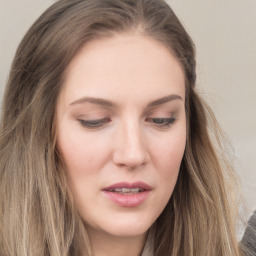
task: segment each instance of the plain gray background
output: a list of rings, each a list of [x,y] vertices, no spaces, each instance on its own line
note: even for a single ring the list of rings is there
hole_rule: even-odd
[[[197,47],[198,77],[198,89],[212,106],[221,125],[228,136],[234,148],[235,163],[241,180],[244,194],[250,211],[256,208],[256,92],[256,0],[169,0],[168,2],[174,10],[192,37]],[[55,1],[51,0],[0,0],[0,98],[2,96],[9,68],[16,49],[23,35],[37,17],[49,6]]]

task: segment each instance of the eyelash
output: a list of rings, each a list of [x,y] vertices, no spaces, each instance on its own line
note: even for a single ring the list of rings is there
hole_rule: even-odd
[[[105,123],[109,122],[111,120],[108,118],[102,118],[104,119],[89,120],[85,120],[79,119],[79,121],[81,124],[83,126],[90,129],[94,129],[102,127]]]
[[[168,127],[175,123],[176,119],[172,117],[173,118],[147,118],[146,121],[148,122],[150,122],[155,123],[153,124],[159,127],[163,127],[162,128]]]
[[[85,127],[91,129],[95,129],[100,128],[105,124],[111,121],[109,118],[102,118],[104,119],[89,120],[85,120],[79,119],[79,121],[83,127]],[[145,122],[150,122],[154,124],[155,126],[163,128],[166,128],[174,124],[176,120],[176,119],[172,117],[173,118],[146,118]]]

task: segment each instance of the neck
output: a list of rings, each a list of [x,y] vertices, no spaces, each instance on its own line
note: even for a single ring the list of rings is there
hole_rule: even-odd
[[[87,228],[90,239],[92,249],[93,253],[93,256],[110,256],[108,255],[115,256],[139,256],[141,255],[146,241],[147,235],[147,233],[133,237],[125,237],[113,236],[102,231],[95,231],[89,228],[89,231],[88,228]]]

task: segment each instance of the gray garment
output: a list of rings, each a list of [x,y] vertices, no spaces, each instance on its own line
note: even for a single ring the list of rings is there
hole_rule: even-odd
[[[141,256],[154,256],[154,239],[155,229],[155,225],[153,225],[150,229],[145,245],[144,249]]]
[[[248,226],[246,228],[245,232],[241,241],[241,248],[244,256],[256,256],[256,210],[248,222]]]

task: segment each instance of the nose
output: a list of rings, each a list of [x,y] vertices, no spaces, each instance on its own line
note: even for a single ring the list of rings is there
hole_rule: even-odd
[[[129,169],[135,169],[140,167],[146,164],[149,160],[149,153],[146,145],[145,136],[143,132],[140,128],[138,124],[126,124],[121,127],[116,133],[115,140],[114,144],[115,146],[113,154],[113,163],[121,167],[125,167]]]

